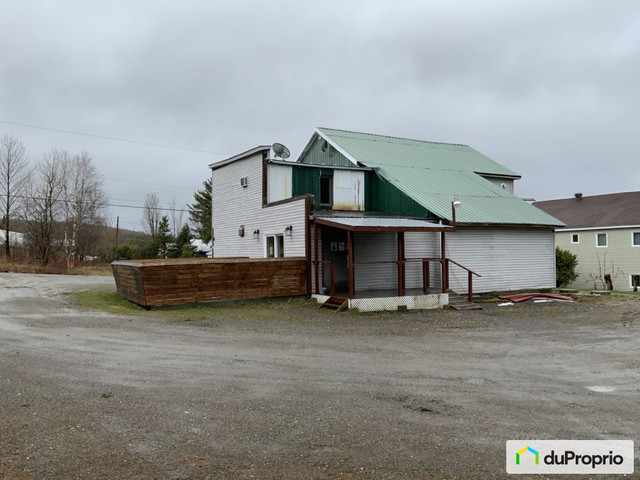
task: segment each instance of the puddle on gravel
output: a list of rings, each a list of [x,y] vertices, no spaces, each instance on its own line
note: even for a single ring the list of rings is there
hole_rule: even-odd
[[[12,332],[17,332],[25,330],[27,327],[24,326],[4,319],[0,318],[0,329]]]
[[[586,388],[589,390],[600,393],[610,393],[616,391],[616,388],[612,386],[588,386],[584,388]]]

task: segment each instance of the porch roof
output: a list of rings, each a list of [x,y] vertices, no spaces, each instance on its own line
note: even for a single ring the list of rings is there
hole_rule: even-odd
[[[390,217],[352,216],[339,217],[335,216],[315,216],[314,220],[316,223],[350,231],[387,232],[395,232],[428,231],[433,232],[450,231],[451,227],[419,219],[400,217]]]

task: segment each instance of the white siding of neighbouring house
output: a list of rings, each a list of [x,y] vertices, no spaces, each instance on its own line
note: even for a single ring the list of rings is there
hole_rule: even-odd
[[[480,278],[473,276],[473,293],[497,291],[549,288],[555,287],[555,251],[554,232],[550,230],[521,228],[523,229],[458,228],[456,232],[446,234],[446,256],[483,276]],[[467,272],[452,264],[450,268],[450,289],[458,293],[467,293]]]
[[[214,257],[244,257],[259,258],[265,256],[265,235],[283,234],[287,226],[292,225],[292,236],[284,236],[284,257],[303,257],[305,253],[305,198],[264,208],[262,204],[262,153],[260,152],[245,159],[239,160],[214,170],[212,174],[212,219],[215,239],[213,249]],[[240,183],[243,176],[248,178],[248,187],[242,187]],[[240,226],[244,226],[244,237],[238,236]],[[255,239],[252,233],[256,230],[260,231],[259,238]]]
[[[333,210],[364,211],[364,172],[360,172],[345,170],[341,170],[335,169],[333,175]]]
[[[267,172],[267,188],[268,198],[267,200],[269,203],[284,200],[292,197],[292,167],[290,166],[269,164]]]

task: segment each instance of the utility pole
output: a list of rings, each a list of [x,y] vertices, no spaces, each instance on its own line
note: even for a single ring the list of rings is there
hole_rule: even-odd
[[[115,247],[117,250],[118,246],[119,228],[119,216],[117,216],[116,228],[116,232]]]

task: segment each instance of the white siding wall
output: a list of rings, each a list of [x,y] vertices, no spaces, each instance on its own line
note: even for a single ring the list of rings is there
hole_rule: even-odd
[[[264,257],[265,235],[284,233],[285,226],[292,225],[292,235],[284,237],[285,246],[284,251],[286,257],[305,256],[305,200],[302,199],[267,208],[262,208],[262,155],[259,153],[251,157],[231,163],[212,172],[212,195],[213,199],[212,216],[215,240],[213,249],[215,257],[232,257],[237,256],[258,258]],[[248,177],[248,185],[245,189],[240,184],[241,177]],[[244,225],[245,233],[244,238],[237,235],[240,225]],[[259,239],[253,239],[253,230],[260,230]]]
[[[446,234],[446,251],[447,257],[458,262],[483,276],[473,278],[473,291],[478,293],[493,291],[544,288],[555,288],[555,259],[554,232],[549,230],[529,229],[487,229],[459,228],[457,232]],[[450,289],[459,293],[467,292],[467,272],[454,265],[450,265]]]
[[[267,184],[268,200],[269,203],[287,199],[292,197],[292,167],[288,166],[270,164],[267,171],[268,185]]]
[[[405,235],[405,258],[414,258],[440,257],[440,237],[438,233],[408,232]],[[405,280],[407,288],[422,288],[423,282],[422,263],[407,263],[405,271]],[[432,263],[430,266],[430,287],[435,288],[441,287],[441,268],[439,263]]]
[[[334,170],[333,183],[333,210],[347,210],[364,211],[364,172],[359,172],[344,170]]]
[[[355,262],[372,261],[397,260],[397,241],[395,233],[361,232],[355,232],[354,236]],[[396,264],[383,264],[379,265],[356,265],[355,270],[355,287],[356,291],[379,289],[393,289],[397,288],[397,268]]]
[[[500,188],[503,188],[510,193],[514,195],[514,180],[510,179],[506,179],[497,177],[482,176],[484,178]]]
[[[397,260],[397,233],[355,232],[354,239],[356,262],[369,261]],[[397,289],[397,264],[370,265],[356,265],[356,291],[376,289]],[[405,258],[439,257],[439,234],[416,232],[406,232],[405,237]],[[422,263],[407,263],[405,269],[405,288],[422,288],[423,284],[422,269]],[[430,287],[440,287],[440,265],[433,263],[430,268],[431,275],[430,282]]]

